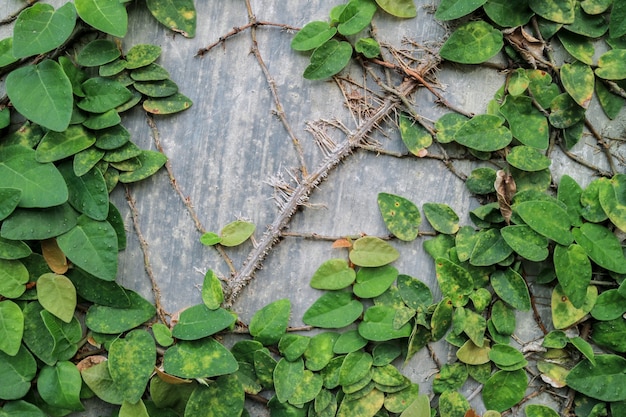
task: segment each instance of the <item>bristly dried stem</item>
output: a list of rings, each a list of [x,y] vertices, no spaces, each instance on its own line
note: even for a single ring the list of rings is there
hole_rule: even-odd
[[[232,306],[245,286],[253,279],[254,274],[269,251],[280,240],[283,231],[298,208],[306,202],[313,191],[329,174],[335,166],[347,157],[363,142],[367,140],[367,136],[376,126],[382,120],[401,103],[395,96],[388,96],[370,117],[362,123],[321,162],[319,166],[298,184],[283,205],[282,209],[263,235],[258,244],[249,254],[246,261],[241,269],[227,281],[228,293],[225,303],[227,307]],[[409,94],[418,86],[412,79],[404,82],[398,90],[404,94]]]
[[[136,234],[143,254],[144,262],[144,268],[151,282],[152,291],[154,296],[157,315],[163,324],[168,324],[167,319],[168,314],[165,311],[162,306],[161,299],[161,292],[153,272],[148,251],[148,244],[141,231],[139,224],[139,216],[135,200],[130,191],[129,187],[125,186],[126,199],[128,203],[130,210],[134,228]]]
[[[592,135],[596,140],[598,144],[604,153],[607,159],[612,175],[616,175],[618,172],[612,154],[611,154],[609,145],[607,144],[599,133],[591,123],[588,118],[585,118],[585,125]]]

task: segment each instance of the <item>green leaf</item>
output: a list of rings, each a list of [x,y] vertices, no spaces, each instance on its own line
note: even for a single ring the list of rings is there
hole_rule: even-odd
[[[37,364],[34,358],[25,346],[20,346],[16,355],[11,356],[0,350],[0,376],[2,374],[3,382],[0,386],[0,399],[7,400],[17,400],[23,397],[31,389],[31,382],[37,374]]]
[[[162,98],[148,99],[143,102],[143,106],[144,110],[150,113],[163,115],[167,114],[171,114],[183,111],[191,107],[193,103],[189,98],[180,93],[176,93],[168,97]]]
[[[250,320],[249,329],[251,335],[258,341],[265,345],[269,345],[276,344],[286,331],[291,310],[291,303],[289,299],[280,299],[269,304],[257,311]]]
[[[379,296],[387,290],[395,280],[398,275],[398,271],[395,267],[388,265],[384,265],[386,266],[367,268],[367,267],[360,268],[356,275],[356,282],[353,287],[353,291],[356,296],[362,298],[373,298]]]
[[[147,0],[146,5],[154,17],[163,25],[173,31],[179,33],[188,38],[194,38],[196,29],[196,12],[193,0]]]
[[[87,44],[84,48],[81,49],[76,57],[76,60],[79,65],[86,67],[91,67],[100,66],[111,62],[120,57],[121,53],[115,42],[109,39],[96,39]]]
[[[423,206],[425,216],[434,229],[441,233],[448,234],[455,234],[459,229],[459,218],[452,208],[445,204],[437,203],[425,203]]]
[[[220,233],[221,237],[221,244],[228,247],[237,246],[246,241],[255,231],[256,227],[253,223],[239,220],[232,222],[223,227]]]
[[[242,411],[244,410],[245,394],[243,387],[235,375],[226,375],[218,378],[208,386],[200,385],[194,390],[189,399],[185,408],[184,416],[197,416],[206,415],[208,411],[212,417],[229,417],[242,415]]]
[[[438,142],[443,143],[449,143],[453,141],[456,134],[461,127],[469,120],[466,116],[456,113],[446,113],[438,119],[435,124],[435,128],[437,132],[436,138]]]
[[[516,146],[507,154],[506,159],[508,163],[517,168],[524,171],[538,171],[543,170],[549,167],[551,163],[551,159],[547,157],[534,148],[526,146]]]
[[[92,133],[87,131],[81,126],[70,126],[67,130],[60,132],[48,131],[37,147],[36,154],[37,161],[41,163],[52,162],[66,158],[88,148],[96,142],[96,138]]]
[[[593,325],[592,339],[594,343],[620,353],[626,353],[626,320],[620,317],[613,320],[597,322]]]
[[[404,241],[411,241],[415,239],[419,232],[418,228],[421,222],[421,216],[417,207],[413,202],[397,195],[386,193],[379,193],[377,199],[380,212],[387,227],[395,236]]]
[[[505,147],[512,141],[512,135],[510,130],[503,125],[504,121],[503,117],[487,114],[481,114],[474,117],[464,124],[457,132],[454,138],[456,142],[471,149],[483,152],[495,151]]]
[[[620,243],[616,236],[605,227],[601,225],[590,223],[585,223],[579,228],[574,228],[572,232],[576,241],[585,251],[590,258],[598,265],[611,271],[622,274],[626,273],[626,261]]]
[[[363,267],[376,267],[388,264],[396,260],[399,256],[399,252],[392,246],[388,243],[377,237],[371,236],[366,236],[356,240],[354,243],[349,255],[350,261],[356,265]]]
[[[573,23],[565,25],[563,28],[571,32],[591,38],[599,38],[605,34],[609,25],[604,16],[593,15],[586,13],[578,2],[575,5],[575,18]]]
[[[496,179],[496,172],[494,169],[486,167],[482,167],[473,170],[469,176],[466,181],[466,186],[471,193],[476,194],[487,194],[495,192],[494,183]]]
[[[559,129],[569,128],[585,118],[585,109],[576,103],[569,94],[563,92],[563,94],[556,96],[550,104],[552,111],[549,116],[549,121],[552,126]]]
[[[214,310],[218,309],[224,300],[224,296],[221,282],[217,276],[213,271],[209,270],[205,273],[201,292],[202,298],[204,303],[209,309]]]
[[[75,0],[75,4],[76,10],[81,19],[96,29],[111,35],[121,38],[126,35],[128,24],[128,18],[125,5],[120,2],[105,0]]]
[[[13,54],[13,39],[14,38],[11,37],[0,40],[0,67],[4,67],[14,63],[18,60]]]
[[[109,211],[109,196],[105,181],[99,169],[93,168],[89,171],[80,177],[75,175],[73,165],[70,160],[59,165],[59,170],[65,179],[69,193],[69,203],[79,212],[84,214],[93,220],[102,221],[107,219]]]
[[[46,209],[18,209],[7,219],[2,223],[1,234],[3,238],[14,240],[42,240],[54,237],[66,232],[76,225],[77,217],[76,212],[67,204]]]
[[[156,346],[153,338],[146,330],[133,330],[127,334],[122,338],[118,338],[110,344],[108,359],[108,363],[109,371],[113,381],[118,387],[123,394],[123,400],[131,403],[135,403],[141,399],[154,368],[156,359]]]
[[[6,402],[2,410],[6,412],[7,416],[26,417],[45,417],[45,413],[38,407],[28,402],[22,400]]]
[[[598,196],[601,206],[613,224],[623,231],[626,231],[626,175],[622,174],[617,174],[611,179],[602,178],[598,180],[599,190]]]
[[[472,21],[461,26],[449,37],[439,51],[441,57],[447,60],[464,64],[478,64],[488,60],[497,54],[504,45],[502,33],[484,21]]]
[[[217,244],[221,242],[221,237],[217,234],[213,232],[207,232],[202,235],[200,239],[200,242],[204,245],[208,246],[212,246]]]
[[[582,307],[586,299],[587,287],[590,283],[591,279],[592,271],[591,263],[588,258],[584,249],[579,245],[573,244],[568,247],[556,245],[553,257],[555,271],[559,282],[564,292],[574,306],[578,308]]]
[[[0,259],[12,260],[17,259],[21,259],[29,256],[33,252],[30,248],[25,242],[18,240],[11,240],[0,237]]]
[[[549,407],[544,405],[536,404],[529,404],[523,409],[527,417],[559,417],[559,415],[556,411]]]
[[[589,285],[586,290],[586,298],[582,308],[575,308],[563,291],[560,285],[558,285],[553,289],[551,300],[553,326],[557,329],[564,329],[569,327],[576,323],[583,318],[591,311],[597,299],[597,287]]]
[[[112,404],[121,404],[125,401],[123,398],[124,394],[113,380],[109,371],[108,363],[105,361],[92,366],[81,371],[81,376],[89,388],[102,400]]]
[[[543,236],[534,231],[533,229],[526,225],[511,225],[502,228],[501,233],[502,237],[508,245],[517,253],[521,256],[531,261],[538,262],[545,260],[548,256],[548,240]]]
[[[345,354],[357,351],[361,349],[367,345],[368,341],[361,336],[358,332],[358,330],[354,329],[345,332],[341,334],[335,343],[333,347],[333,352],[337,354]]]
[[[602,54],[598,60],[598,66],[595,70],[595,74],[599,77],[608,80],[620,80],[626,78],[626,66],[625,62],[626,58],[626,49],[613,49]]]
[[[67,3],[55,11],[53,5],[37,3],[27,8],[20,13],[15,23],[13,31],[13,57],[19,58],[46,53],[62,45],[71,35],[75,25],[76,17],[76,11],[72,3]]]
[[[538,233],[562,245],[567,246],[572,243],[573,238],[570,229],[570,223],[568,213],[562,207],[555,203],[548,201],[528,201],[513,205],[514,212],[518,214],[523,220],[527,224]]]
[[[594,15],[603,13],[612,5],[613,1],[611,0],[583,0],[581,3],[582,10],[586,12],[587,14]]]
[[[592,317],[598,320],[615,320],[622,316],[626,311],[626,298],[621,295],[618,289],[611,289],[605,291],[600,294],[591,312]]]
[[[233,313],[221,308],[211,310],[204,304],[199,304],[183,310],[178,321],[172,329],[172,335],[178,339],[185,340],[197,340],[212,335],[233,325],[236,321],[236,317]]]
[[[57,275],[53,273],[47,273],[40,276],[37,281],[37,292],[38,300],[45,309],[68,324],[72,320],[77,301],[75,288],[71,281],[63,275]]]
[[[573,23],[575,18],[575,4],[573,0],[529,0],[529,6],[536,14],[550,21],[565,24]]]
[[[467,340],[457,351],[456,356],[460,361],[469,365],[480,365],[488,363],[490,360],[488,355],[490,350],[489,341],[485,340],[481,348],[474,344],[471,340]]]
[[[90,170],[95,167],[96,164],[101,161],[105,153],[106,152],[93,146],[74,155],[73,162],[73,171],[76,176],[81,176],[85,174]]]
[[[383,405],[384,401],[384,393],[378,390],[374,389],[364,396],[354,400],[344,399],[341,404],[336,415],[338,417],[349,417],[353,416],[366,417],[373,417]]]
[[[394,327],[394,319],[396,312],[394,308],[381,305],[375,305],[366,310],[362,321],[358,326],[359,334],[365,339],[373,341],[386,341],[399,338],[409,337],[411,333],[412,327],[409,323],[405,324],[399,328]]]
[[[37,381],[37,389],[42,398],[48,405],[63,409],[75,411],[83,411],[84,407],[80,401],[80,392],[82,383],[82,379],[76,365],[67,361],[56,362],[54,366],[45,365],[39,373]]]
[[[489,0],[483,5],[483,9],[489,18],[494,21],[497,25],[504,27],[515,27],[522,26],[529,22],[534,13],[530,9],[528,5],[528,0],[519,0],[511,3],[509,0]]]
[[[595,366],[596,365],[595,356],[592,345],[580,337],[578,336],[570,339],[570,343],[581,353]]]
[[[140,154],[137,157],[142,167],[130,172],[124,172],[119,175],[119,181],[123,183],[129,183],[139,181],[148,178],[154,174],[167,162],[167,158],[163,153],[156,151],[142,150]]]
[[[305,336],[294,334],[285,333],[281,338],[278,344],[278,348],[282,356],[283,356],[289,361],[294,361],[301,357],[307,349],[309,345],[311,338]]]
[[[325,79],[336,74],[346,67],[352,55],[352,47],[349,42],[331,39],[316,49],[311,56],[310,64],[305,70],[303,74],[304,78],[311,80]]]
[[[313,303],[306,311],[303,316],[303,322],[308,325],[324,328],[339,328],[344,327],[354,322],[363,313],[363,305],[358,301],[353,298],[351,292],[345,292],[340,291],[336,292],[329,292],[324,294]]]
[[[339,371],[339,384],[345,387],[358,383],[359,381],[368,376],[372,367],[373,360],[370,353],[362,351],[356,351],[346,355],[345,359],[343,361]]]
[[[509,267],[506,271],[496,271],[491,276],[491,283],[495,292],[501,299],[514,308],[518,310],[527,311],[531,309],[531,301],[527,285],[522,276]]]
[[[65,130],[68,126],[72,115],[73,105],[72,85],[60,65],[52,60],[44,60],[38,64],[21,67],[11,72],[6,78],[6,92],[16,110],[28,119],[49,129],[60,132]]]
[[[182,378],[210,378],[216,376],[229,374],[235,372],[238,368],[238,363],[231,353],[221,344],[211,337],[206,338],[194,341],[181,341],[166,350],[163,361],[163,364],[165,372]]]
[[[571,388],[587,396],[603,401],[622,401],[626,400],[626,359],[616,355],[608,354],[596,356],[596,362],[595,366],[587,359],[577,364],[569,373],[566,378],[567,385]]]
[[[533,148],[542,149],[547,149],[549,141],[549,128],[547,119],[532,103],[532,98],[525,96],[512,96],[508,95],[500,108],[500,111],[507,121],[511,131],[512,136],[519,140],[523,144]]]
[[[421,281],[408,275],[400,274],[397,278],[397,285],[399,293],[401,297],[407,306],[413,309],[421,309],[425,310],[433,303],[433,296],[428,286]]]
[[[494,410],[501,412],[506,410],[514,406],[524,398],[525,393],[528,383],[527,377],[524,369],[520,369],[515,371],[499,371],[492,375],[483,387],[482,394],[483,401],[487,409]]]
[[[297,406],[308,403],[314,400],[321,391],[323,384],[323,379],[320,374],[314,373],[309,370],[304,370],[302,378],[298,383],[294,392],[289,399],[289,403]]]
[[[566,91],[567,91],[577,104],[586,109],[591,101],[593,94],[595,77],[592,69],[587,65],[580,63],[575,63],[571,64],[562,64],[560,71],[561,80]]]
[[[166,69],[159,65],[154,63],[151,63],[146,66],[135,69],[130,73],[131,78],[136,81],[155,81],[169,79],[170,75]]]
[[[402,140],[410,152],[414,155],[419,157],[423,156],[424,150],[432,144],[432,137],[428,130],[412,118],[402,113],[399,118],[399,127]]]
[[[620,37],[626,34],[626,5],[618,1],[614,1],[609,20],[609,31],[610,37],[615,39]]]
[[[542,108],[549,109],[553,100],[560,94],[560,89],[558,85],[552,82],[552,77],[548,72],[540,70],[527,70],[526,73],[529,79],[530,79],[529,90]]]
[[[58,237],[57,242],[65,255],[76,265],[83,269],[87,272],[103,280],[112,281],[116,279],[118,262],[117,257],[117,236],[112,226],[107,221],[97,221],[82,215],[78,218],[76,226],[67,232]]]
[[[402,18],[414,18],[417,14],[417,10],[413,0],[376,0],[377,5],[386,12],[394,16]]]
[[[471,276],[466,269],[445,258],[436,258],[436,278],[443,295],[451,300],[454,306],[461,306],[466,304],[469,295],[473,289],[473,281]]]
[[[0,301],[0,350],[10,356],[14,356],[18,354],[21,345],[24,328],[24,316],[19,306],[11,300]]]
[[[0,295],[9,298],[16,298],[22,295],[26,289],[25,285],[29,279],[29,272],[22,262],[15,260],[10,260],[0,259]]]
[[[160,56],[162,51],[160,47],[156,45],[146,44],[139,44],[133,46],[128,52],[126,56],[127,65],[127,69],[134,69],[147,66],[155,61]]]
[[[494,344],[489,352],[489,357],[499,368],[507,370],[518,370],[516,369],[508,369],[512,367],[518,367],[518,369],[525,367],[528,363],[523,354],[518,350],[510,345],[500,344]]]
[[[114,80],[100,77],[95,77],[89,79],[82,84],[82,88],[86,96],[77,103],[78,107],[83,110],[94,113],[104,113],[128,101],[132,96],[132,92],[119,82]]]
[[[118,113],[115,109],[112,109],[100,114],[95,114],[91,115],[81,122],[83,126],[93,130],[99,130],[107,128],[112,127],[120,123],[121,119]]]
[[[557,35],[563,46],[568,53],[583,63],[589,65],[593,65],[594,61],[593,58],[595,51],[594,44],[590,38],[566,31],[559,31]]]
[[[355,45],[355,51],[362,54],[367,58],[374,58],[380,55],[380,44],[373,38],[359,38]]]
[[[130,301],[130,306],[125,308],[117,308],[99,305],[92,305],[87,312],[85,322],[88,328],[95,332],[107,334],[118,334],[130,330],[151,319],[154,315],[156,311],[155,307],[148,301],[135,292],[127,289],[126,292]]]
[[[339,334],[334,332],[324,332],[316,335],[311,338],[307,349],[304,353],[304,356],[307,369],[313,371],[317,371],[321,370],[328,365],[331,360],[335,357],[333,349],[336,341],[339,337]]]
[[[306,24],[293,38],[291,44],[291,48],[297,51],[308,51],[317,48],[325,43],[333,37],[337,32],[337,27],[331,27],[326,21],[313,21]]]
[[[449,298],[445,297],[438,304],[432,316],[430,326],[431,324],[431,331],[432,339],[436,341],[442,338],[450,327],[453,315],[453,304]]]
[[[125,289],[113,281],[105,281],[86,273],[79,269],[74,268],[67,271],[66,275],[72,282],[76,288],[76,292],[84,299],[96,304],[117,308],[125,308],[130,306],[130,300]]]
[[[377,9],[376,4],[371,0],[350,0],[339,17],[339,24],[337,28],[339,33],[345,36],[355,35],[369,25]]]
[[[17,188],[7,187],[0,187],[0,221],[6,219],[15,209],[18,205],[22,197],[22,190]],[[6,167],[4,162],[0,162],[0,171],[6,171]]]
[[[601,106],[604,112],[608,118],[612,120],[616,118],[620,112],[624,104],[625,100],[621,97],[611,92],[607,86],[603,82],[599,81],[595,83],[595,89],[596,95]]]
[[[151,328],[154,338],[158,344],[164,347],[170,347],[174,342],[170,328],[166,325],[158,322],[153,324]]]
[[[451,390],[441,393],[439,401],[439,411],[441,416],[444,417],[458,416],[463,415],[471,409],[471,407],[467,399],[460,393],[456,391]]]
[[[303,360],[300,358],[292,362],[288,361],[284,358],[282,358],[275,367],[273,375],[276,394],[277,398],[282,402],[288,401],[290,397],[294,394],[298,383],[301,381],[304,374],[304,367]]]
[[[347,261],[343,259],[330,259],[332,260],[325,261],[316,271],[311,279],[310,285],[313,288],[324,290],[339,290],[345,288],[353,283],[356,277],[356,273],[354,269],[349,266]]]
[[[499,229],[484,229],[479,231],[476,237],[476,241],[470,257],[470,264],[474,266],[488,266],[496,264],[505,260],[511,254],[513,250],[506,242]]]
[[[438,7],[434,18],[444,21],[457,19],[467,15],[479,8],[488,0],[442,0]]]
[[[120,408],[118,417],[150,417],[148,411],[144,403],[141,399],[135,402],[129,402],[125,400],[122,403]]]

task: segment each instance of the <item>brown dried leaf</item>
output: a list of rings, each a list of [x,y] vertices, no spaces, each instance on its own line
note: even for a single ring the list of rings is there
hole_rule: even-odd
[[[180,378],[166,373],[165,372],[162,368],[163,367],[155,367],[155,372],[160,379],[166,383],[175,385],[182,384],[190,383],[193,381],[192,380]]]
[[[88,356],[76,364],[76,366],[81,373],[84,370],[94,366],[107,360],[107,357],[106,357],[102,355],[94,355],[92,356]]]
[[[544,53],[546,46],[544,42],[532,36],[532,35],[525,31],[523,27],[518,27],[505,30],[503,32],[505,38],[511,45],[522,57],[525,60],[536,69],[538,63],[543,64],[545,67],[548,63],[544,58]]]
[[[512,213],[511,202],[516,192],[516,185],[512,176],[504,171],[499,169],[496,174],[496,179],[494,183],[494,186],[496,190],[498,203],[499,203],[500,211],[507,224],[509,224]]]
[[[476,413],[476,411],[472,409],[470,409],[465,413],[464,417],[480,417],[480,415]]]
[[[351,242],[347,239],[342,238],[342,239],[335,240],[332,245],[332,248],[351,248],[352,246],[352,242]]]
[[[69,265],[66,257],[62,251],[59,247],[55,238],[49,238],[51,239],[42,240],[41,243],[42,254],[44,258],[51,270],[57,274],[61,275],[68,271]]]

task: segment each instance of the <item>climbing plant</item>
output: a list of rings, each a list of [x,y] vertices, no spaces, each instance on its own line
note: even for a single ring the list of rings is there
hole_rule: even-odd
[[[206,271],[201,290],[202,302],[184,309],[175,320],[136,292],[116,284],[117,252],[125,247],[124,223],[108,195],[114,187],[148,178],[167,162],[164,154],[135,146],[119,115],[137,104],[152,115],[175,113],[192,105],[157,61],[161,50],[155,45],[136,45],[124,52],[117,40],[125,35],[128,22],[125,2],[75,0],[56,9],[46,4],[28,4],[15,18],[13,36],[0,42],[0,64],[7,75],[0,144],[0,385],[1,415],[65,415],[85,408],[80,400],[93,396],[118,407],[118,416],[247,416],[246,397],[265,403],[272,416],[479,416],[459,390],[470,378],[482,387],[483,416],[494,417],[518,408],[529,417],[565,415],[626,415],[626,260],[622,243],[626,229],[626,178],[607,138],[587,119],[586,110],[595,99],[610,119],[618,116],[624,101],[626,9],[618,0],[521,0],[512,5],[505,0],[441,1],[433,16],[453,28],[439,50],[429,50],[411,65],[371,33],[365,34],[378,13],[409,19],[419,12],[411,0],[352,0],[330,9],[329,20],[308,23],[292,37],[293,50],[311,55],[303,77],[310,79],[336,77],[352,62],[397,73],[397,85],[369,71],[381,90],[378,104],[342,145],[310,127],[326,157],[313,172],[301,172],[294,185],[274,179],[279,215],[258,240],[244,266],[227,278]],[[394,114],[400,138],[415,161],[433,156],[463,179],[481,204],[470,212],[470,225],[445,203],[426,203],[420,208],[407,197],[379,190],[378,211],[391,236],[347,236],[333,241],[337,257],[322,261],[310,280],[311,287],[325,292],[303,314],[304,329],[290,329],[291,300],[275,300],[243,324],[230,308],[280,237],[295,212],[334,167],[358,148],[384,153],[367,135]],[[467,113],[449,103],[436,85],[434,70],[448,63],[494,66],[508,75],[483,114]],[[401,365],[439,339],[456,348],[454,359],[440,365],[429,392],[402,374]],[[440,300],[423,281],[397,270],[394,240],[421,243],[434,262]],[[522,346],[515,336],[519,311],[538,311],[529,284],[545,286],[551,294],[549,323],[535,315],[543,337],[531,346]],[[145,4],[158,21],[190,38],[196,33],[193,2],[148,0]],[[214,232],[203,230],[201,241],[227,258],[228,248],[241,245],[257,233],[254,223],[239,219]],[[556,148],[599,176],[584,187],[565,174],[556,182],[549,168]],[[407,99],[422,86],[450,111],[432,122],[420,116]],[[571,394],[558,411],[546,405],[525,404],[534,379],[534,390],[567,388]],[[589,131],[606,157],[606,164],[597,167],[569,152]],[[256,21],[251,12],[248,27],[237,28],[198,54],[203,55],[230,36],[263,25],[287,26]],[[476,164],[467,178],[453,169],[451,153]],[[249,334],[227,348],[218,336],[231,332]],[[565,51],[557,60],[552,52],[558,41]]]

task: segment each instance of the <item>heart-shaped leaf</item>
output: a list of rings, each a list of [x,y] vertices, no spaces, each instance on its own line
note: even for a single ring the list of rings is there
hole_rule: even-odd
[[[515,371],[499,371],[492,375],[486,383],[483,389],[482,394],[483,401],[488,409],[495,410],[501,412],[512,407],[523,399],[528,383],[528,381],[525,370],[520,369]]]
[[[312,288],[327,290],[339,290],[345,288],[353,283],[356,277],[356,273],[354,269],[349,266],[346,260],[342,259],[330,259],[332,260],[325,261],[316,271],[311,279],[310,284]]]
[[[153,338],[146,330],[133,330],[127,334],[122,338],[117,339],[110,344],[108,359],[108,368],[113,381],[118,387],[123,394],[123,399],[130,403],[135,403],[140,400],[144,392],[149,379],[154,369],[156,357],[156,346]]]
[[[306,51],[314,49],[322,45],[332,38],[337,32],[337,27],[331,27],[328,22],[320,21],[313,21],[306,24],[294,37],[291,43],[291,48],[297,51]]]
[[[303,316],[303,322],[309,325],[324,328],[339,328],[344,327],[354,322],[363,313],[363,305],[358,301],[353,298],[351,293],[339,291],[337,292],[329,292],[324,294],[307,309]]]
[[[13,54],[15,58],[19,58],[46,53],[62,45],[69,37],[74,29],[76,18],[76,11],[72,3],[67,3],[55,11],[51,5],[38,3],[25,9],[17,18],[13,32]]]
[[[353,244],[353,246],[349,256],[350,260],[356,265],[364,267],[376,267],[388,264],[396,260],[399,256],[399,252],[392,246],[388,243],[377,237],[371,236],[366,236],[356,240]]]
[[[449,37],[441,48],[439,52],[442,58],[451,61],[466,64],[476,64],[484,62],[491,58],[498,53],[503,46],[503,37],[501,32],[486,22],[484,21],[472,21],[461,26]]]
[[[249,328],[250,334],[257,340],[265,345],[271,345],[277,343],[286,331],[291,310],[291,303],[289,299],[280,299],[269,304],[256,312],[250,321]]]
[[[63,275],[57,275],[52,273],[48,273],[40,276],[37,281],[37,293],[40,304],[48,311],[68,324],[73,317],[77,301],[75,288],[71,281]]]
[[[592,267],[584,249],[580,245],[573,244],[568,247],[556,245],[553,256],[555,272],[563,291],[575,307],[580,308],[583,306],[586,299],[587,287],[590,283],[592,274]]]
[[[21,309],[16,303],[10,300],[0,301],[0,350],[10,356],[16,356],[20,348],[24,329],[24,317]]]
[[[588,396],[603,401],[622,401],[626,400],[626,360],[620,356],[609,354],[596,356],[596,365],[592,364],[589,360],[584,360],[576,365],[569,373],[566,378],[567,385],[571,388]]]
[[[309,65],[305,70],[303,74],[304,78],[312,80],[324,79],[336,74],[346,67],[352,55],[352,47],[349,42],[331,39],[316,49],[311,56],[311,61]]]
[[[88,328],[95,332],[107,334],[118,334],[128,330],[132,329],[149,320],[154,316],[156,309],[152,304],[135,292],[130,290],[125,290],[130,302],[130,306],[125,308],[119,308],[97,305],[92,305],[89,309],[86,316],[85,322]]]
[[[196,12],[193,0],[147,0],[146,5],[154,17],[163,25],[173,31],[179,33],[188,38],[194,38],[196,29]]]
[[[443,0],[439,5],[435,14],[435,18],[444,21],[457,19],[469,14],[480,7],[488,1],[484,0],[472,0],[468,1],[460,0]]]
[[[126,35],[128,24],[128,18],[125,4],[118,2],[112,2],[108,0],[79,0],[75,2],[76,10],[81,19],[96,29],[111,35],[122,38]]]
[[[549,141],[549,130],[548,121],[544,115],[532,104],[532,98],[525,96],[512,96],[508,95],[500,108],[500,111],[507,121],[513,136],[525,145],[539,149],[547,149]]]
[[[505,271],[496,271],[491,276],[491,283],[494,290],[499,297],[513,308],[524,311],[528,311],[531,307],[530,295],[526,283],[522,277],[512,269],[510,267]]]
[[[210,378],[215,376],[226,375],[235,372],[238,368],[238,363],[231,353],[221,344],[211,337],[195,341],[181,341],[166,350],[163,361],[164,370],[169,374],[177,376],[181,378]]]
[[[198,416],[204,414],[209,410],[211,415],[215,417],[228,417],[241,415],[244,410],[245,393],[241,383],[235,375],[225,375],[218,378],[208,386],[198,385],[189,398],[185,410],[185,415],[194,416]]]
[[[63,409],[77,411],[83,411],[84,407],[80,401],[80,394],[82,383],[82,379],[76,365],[68,361],[60,361],[53,366],[45,365],[39,373],[37,381],[37,389],[43,400],[51,406]]]
[[[595,78],[593,70],[587,65],[580,63],[575,63],[571,64],[562,64],[560,71],[561,80],[566,91],[567,91],[577,104],[586,109],[591,101],[593,95]]]
[[[73,102],[72,85],[60,65],[54,61],[47,59],[38,64],[23,66],[11,72],[6,79],[6,88],[7,94],[16,110],[28,119],[49,129],[59,132],[63,131],[69,126],[73,109]]]
[[[236,320],[236,316],[227,310],[219,308],[214,310],[209,309],[205,304],[198,304],[184,310],[180,315],[179,321],[175,325],[172,330],[172,335],[177,338],[183,340],[194,340],[209,336],[227,328],[234,324]]]
[[[419,231],[418,228],[421,222],[421,216],[417,207],[413,202],[397,195],[386,193],[379,193],[377,200],[380,211],[386,226],[395,236],[404,241],[413,241],[417,236]]]
[[[591,285],[587,287],[585,300],[581,308],[576,308],[570,301],[567,296],[563,291],[560,285],[558,285],[553,289],[551,300],[553,325],[557,329],[565,329],[575,324],[591,311],[596,302],[598,292],[596,287]]]
[[[511,131],[503,125],[504,121],[503,117],[487,114],[482,114],[474,117],[465,123],[456,133],[454,140],[458,143],[469,148],[477,151],[486,152],[496,151],[505,147],[511,142],[512,138]]]
[[[394,16],[402,18],[411,18],[417,16],[417,10],[413,0],[376,0],[377,5],[386,12]]]

